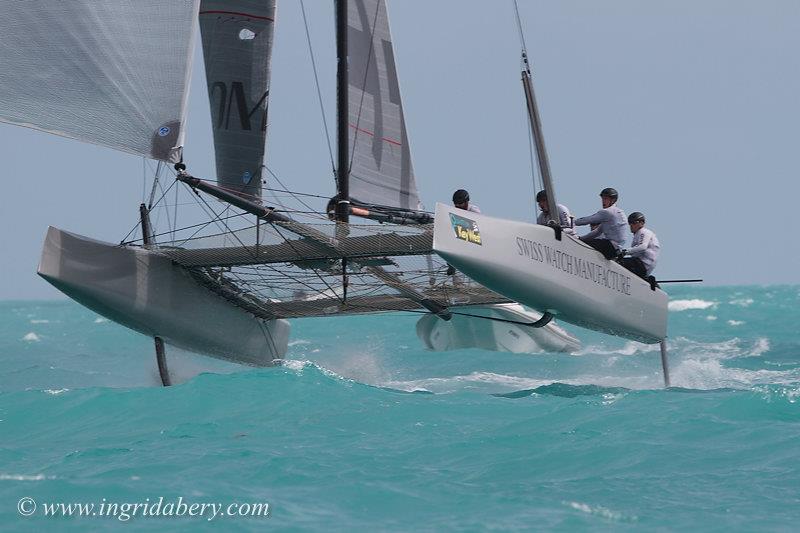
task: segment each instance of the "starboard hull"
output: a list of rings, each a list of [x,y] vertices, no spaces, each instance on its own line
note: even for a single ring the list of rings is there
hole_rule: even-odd
[[[258,366],[271,366],[286,353],[290,326],[287,320],[262,320],[199,284],[186,269],[175,264],[168,258],[142,247],[112,245],[50,227],[45,240],[38,272],[46,280],[76,301],[111,320],[148,336],[159,336],[170,344],[202,354],[243,364]]]
[[[541,318],[541,314],[524,309],[521,305],[515,303],[486,306],[468,306],[455,308],[452,320],[445,321],[434,315],[425,315],[416,324],[417,335],[427,349],[434,351],[445,351],[469,348],[478,348],[487,350],[526,354],[562,352],[573,352],[579,350],[581,346],[580,341],[552,322],[541,328],[535,328],[523,325],[535,322]]]
[[[606,260],[600,253],[565,233],[558,241],[552,228],[540,225],[494,218],[437,203],[433,247],[436,252],[457,269],[492,290],[541,312],[550,312],[559,320],[597,331],[647,343],[658,343],[666,337],[668,296],[661,289],[652,290],[649,284],[614,261]]]

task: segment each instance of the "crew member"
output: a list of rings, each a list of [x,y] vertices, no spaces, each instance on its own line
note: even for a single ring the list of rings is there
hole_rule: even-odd
[[[550,216],[546,192],[543,190],[537,193],[536,200],[541,211],[541,212],[537,217],[537,224],[543,225],[547,225],[551,217]],[[575,230],[572,226],[571,220],[571,215],[567,207],[562,204],[558,204],[559,221],[564,233],[575,234]]]
[[[618,194],[614,188],[605,188],[600,193],[602,209],[592,215],[575,219],[573,223],[577,226],[595,224],[599,225],[587,234],[580,237],[582,241],[601,252],[608,259],[613,259],[618,255],[618,251],[623,247],[626,241],[625,231],[626,223],[625,213],[616,205]]]
[[[631,248],[620,252],[624,256],[621,261],[622,265],[632,272],[641,277],[647,279],[654,269],[657,261],[660,249],[660,244],[654,232],[645,227],[645,215],[640,212],[634,212],[628,218],[628,223],[633,236]]]
[[[481,212],[478,206],[474,204],[470,204],[470,197],[468,191],[463,189],[459,189],[454,192],[452,199],[454,207],[472,212],[479,213]],[[456,273],[456,269],[452,265],[448,264],[447,265],[446,275],[453,275]]]
[[[478,206],[474,204],[470,204],[470,197],[468,191],[460,189],[455,191],[452,198],[454,207],[461,209],[477,213],[481,212]]]

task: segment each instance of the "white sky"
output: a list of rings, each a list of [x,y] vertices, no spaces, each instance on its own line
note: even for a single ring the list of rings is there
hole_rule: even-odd
[[[785,236],[798,228],[792,221],[800,186],[797,157],[800,131],[800,2],[793,0],[673,0],[666,2],[635,0],[519,0],[558,200],[580,217],[599,209],[599,190],[609,185],[619,189],[622,209],[644,211],[663,248],[656,274],[663,278],[702,277],[710,284],[800,283],[800,250]],[[402,0],[388,4],[417,182],[426,206],[449,199],[454,189],[465,187],[486,214],[529,221],[534,216],[524,100],[519,74],[519,44],[511,1],[437,0]],[[40,249],[48,225],[116,243],[136,224],[142,195],[142,159],[0,123],[4,208],[0,212],[0,299],[57,298],[61,294],[35,275]],[[278,7],[269,118],[267,165],[295,190],[331,195],[334,187],[298,1],[281,0]],[[191,172],[199,177],[213,175],[210,123],[201,62],[196,60],[189,112],[190,119],[185,156]],[[309,0],[307,6],[329,122],[333,126],[335,77],[332,2]]]

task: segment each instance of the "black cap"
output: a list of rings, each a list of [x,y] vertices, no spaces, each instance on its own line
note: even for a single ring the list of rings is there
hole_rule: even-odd
[[[468,192],[463,189],[459,189],[454,192],[452,199],[454,204],[462,204],[469,201],[470,197]]]
[[[645,222],[645,216],[643,213],[639,212],[632,212],[628,217],[628,222],[629,224],[637,222]]]
[[[600,196],[603,197],[603,196],[612,198],[613,199],[617,199],[618,197],[618,193],[615,188],[608,187],[606,188],[605,188],[600,192]]]
[[[547,198],[546,191],[542,190],[538,192],[536,196],[536,200],[537,202],[545,200],[546,202]]]

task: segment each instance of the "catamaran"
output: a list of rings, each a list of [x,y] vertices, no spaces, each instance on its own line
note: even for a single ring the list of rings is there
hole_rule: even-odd
[[[288,319],[400,311],[422,313],[416,332],[426,347],[437,350],[471,347],[519,352],[574,351],[580,346],[576,338],[551,322],[544,313],[524,309],[514,301],[462,276],[448,274],[448,266],[433,253],[433,217],[422,209],[413,172],[385,3],[381,0],[337,0],[337,137],[336,192],[325,210],[313,209],[297,194],[280,188],[301,207],[267,203],[264,194],[268,168],[264,164],[276,0],[89,1],[14,0],[4,5],[0,71],[13,73],[0,88],[0,121],[104,146],[157,161],[149,201],[138,206],[137,230],[115,245],[51,227],[47,233],[37,273],[70,297],[116,322],[153,338],[163,383],[169,384],[164,343],[248,365],[270,366],[286,354],[290,331]],[[182,156],[194,36],[199,19],[216,157],[216,180],[208,181],[191,175]],[[177,227],[178,196],[170,206],[166,200],[183,187],[205,217],[199,223]],[[167,230],[158,231],[153,215],[167,218]]]

